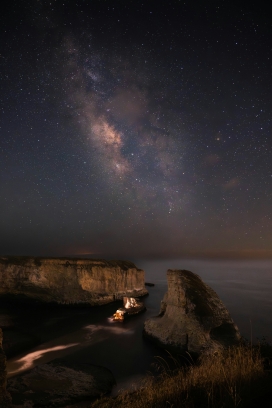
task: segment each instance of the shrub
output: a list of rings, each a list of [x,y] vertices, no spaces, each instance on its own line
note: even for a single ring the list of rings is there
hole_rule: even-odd
[[[254,347],[243,344],[212,355],[203,357],[195,364],[171,370],[166,362],[162,364],[163,368],[162,373],[159,377],[147,377],[141,387],[132,392],[125,391],[114,398],[102,398],[93,403],[91,407],[100,408],[115,408],[119,407],[134,408],[157,408],[174,407],[193,408],[208,407],[212,408],[257,407],[266,407],[264,398],[271,392],[271,375],[264,370],[263,361],[260,351],[260,347]],[[263,400],[260,404],[260,395]]]

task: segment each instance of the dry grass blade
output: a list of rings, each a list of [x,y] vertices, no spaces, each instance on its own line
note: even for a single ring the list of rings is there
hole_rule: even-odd
[[[263,367],[263,363],[259,348],[242,345],[215,354],[201,358],[197,364],[184,367],[180,367],[171,372],[169,363],[163,359],[160,360],[162,365],[162,373],[159,378],[149,377],[144,382],[142,387],[134,391],[133,393],[125,392],[114,398],[104,398],[95,402],[92,406],[98,408],[113,408],[117,407],[136,408],[161,408],[168,407],[199,408],[203,407],[217,408],[256,407],[261,405],[250,405],[254,400],[255,390],[257,393],[260,381],[263,383],[267,377]],[[172,360],[176,364],[177,360]]]

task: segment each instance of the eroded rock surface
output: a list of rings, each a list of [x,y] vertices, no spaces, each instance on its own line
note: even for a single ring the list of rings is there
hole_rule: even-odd
[[[109,303],[124,296],[138,297],[148,293],[145,288],[144,271],[136,267],[132,262],[126,261],[111,261],[88,259],[46,258],[22,257],[0,257],[0,295],[16,295],[17,298],[24,297],[33,299],[44,302],[56,302],[60,304],[82,304],[99,305]]]
[[[240,335],[237,328],[224,305],[214,290],[204,283],[198,275],[186,270],[167,270],[168,290],[165,295],[161,304],[161,310],[159,316],[146,320],[144,327],[144,334],[166,348],[199,354],[205,352],[212,352],[220,348],[237,343],[240,339]]]
[[[7,392],[6,387],[6,380],[7,376],[6,367],[6,357],[3,351],[2,344],[3,337],[2,333],[2,329],[0,329],[0,407],[3,408],[11,408],[12,404],[11,403],[11,398],[9,393]]]
[[[68,363],[63,360],[55,360],[49,363],[40,365],[26,373],[15,377],[8,380],[8,389],[12,395],[14,408],[24,406],[33,407],[63,407],[79,401],[92,400],[110,392],[115,382],[113,375],[107,368],[86,364],[74,364]]]

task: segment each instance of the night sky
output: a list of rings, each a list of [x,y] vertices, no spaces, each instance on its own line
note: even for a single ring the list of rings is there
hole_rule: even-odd
[[[272,250],[272,55],[271,6],[256,1],[254,6],[236,1],[182,1],[33,0],[5,2],[7,6],[1,10],[0,73],[0,255],[78,256],[147,257],[174,256],[272,256]]]

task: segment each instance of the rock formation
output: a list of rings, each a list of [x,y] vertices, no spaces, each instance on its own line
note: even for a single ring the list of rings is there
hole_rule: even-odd
[[[69,363],[64,360],[57,359],[49,363],[40,365],[23,374],[9,379],[8,382],[8,389],[12,395],[14,407],[42,407],[46,408],[53,407],[66,407],[69,405],[86,400],[90,401],[110,392],[115,382],[115,380],[111,372],[106,368],[89,364],[77,364]]]
[[[6,368],[6,359],[5,355],[3,351],[2,344],[3,337],[2,333],[2,329],[0,329],[0,407],[3,408],[11,408],[12,404],[11,403],[11,398],[9,394],[6,389],[6,379],[7,375]]]
[[[137,297],[142,296],[148,293],[145,288],[144,271],[136,267],[132,262],[126,261],[111,261],[88,259],[46,258],[22,257],[0,257],[0,295],[12,295],[19,299],[32,299],[43,302],[56,302],[60,304],[80,304],[99,305],[111,302],[124,296]]]
[[[240,338],[238,330],[231,318],[227,310],[215,292],[207,285],[203,282],[199,276],[189,271],[183,270],[167,270],[168,290],[165,295],[161,304],[161,310],[159,316],[146,320],[144,327],[144,334],[166,348],[176,351],[187,351],[191,353],[201,354],[207,352],[212,352],[220,348],[234,344],[238,342]]]

